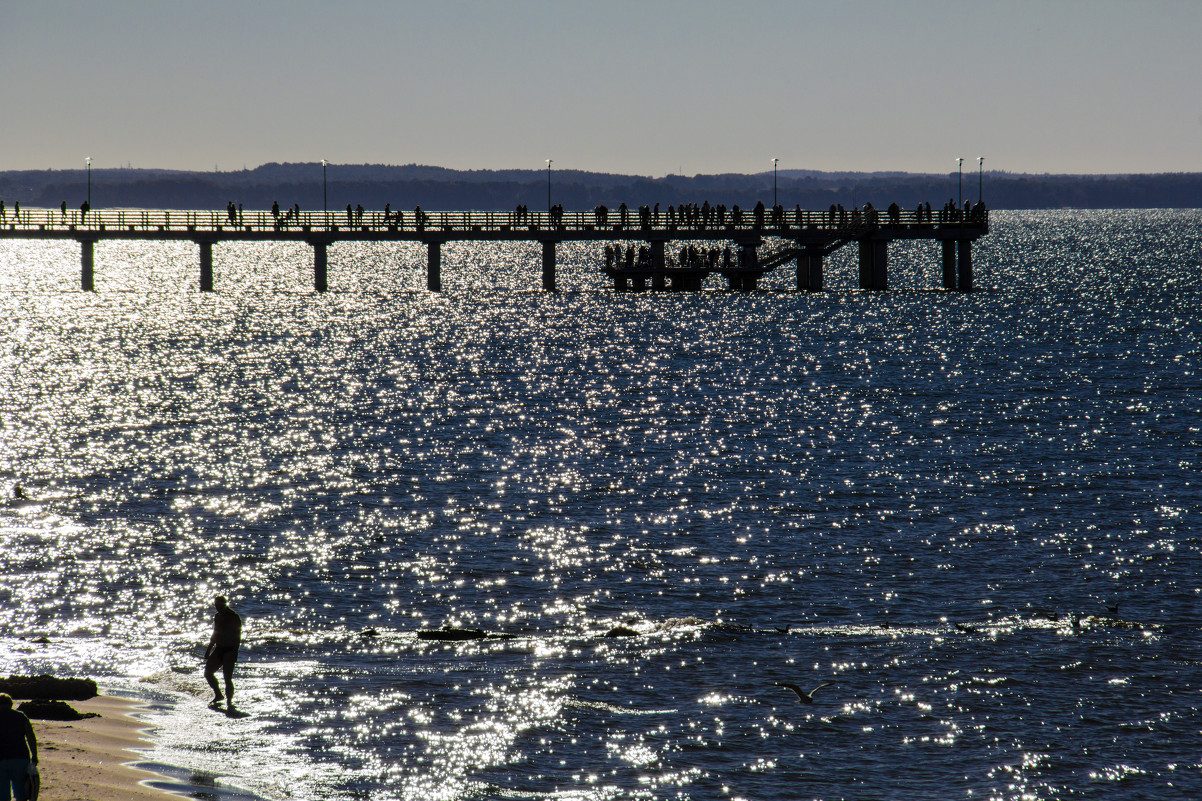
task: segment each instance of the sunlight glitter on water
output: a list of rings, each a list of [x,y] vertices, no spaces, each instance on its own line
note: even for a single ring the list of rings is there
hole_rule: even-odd
[[[563,245],[560,294],[537,293],[537,254],[527,248],[446,247],[443,295],[427,295],[418,248],[339,245],[331,249],[332,293],[311,294],[307,247],[217,247],[218,293],[197,293],[193,248],[98,245],[98,294],[72,292],[79,254],[71,247],[0,243],[2,486],[23,485],[31,500],[0,509],[0,545],[8,558],[0,616],[0,670],[88,672],[158,699],[156,761],[216,774],[269,798],[923,798],[954,794],[1005,799],[1105,792],[1116,798],[1152,797],[1202,783],[1189,744],[1202,716],[1192,699],[1198,614],[1199,292],[1199,216],[1191,213],[1003,214],[977,259],[996,287],[967,297],[934,292],[933,253],[911,245],[890,251],[893,293],[855,293],[851,257],[830,260],[830,293],[793,294],[783,273],[758,294],[617,295],[603,289],[592,251]],[[213,715],[198,668],[212,594],[226,592],[248,621],[237,699],[247,718]],[[500,637],[458,643],[419,641],[417,630],[478,627]],[[806,706],[772,682],[833,683]]]

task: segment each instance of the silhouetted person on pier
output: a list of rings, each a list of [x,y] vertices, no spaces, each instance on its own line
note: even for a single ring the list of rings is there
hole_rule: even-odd
[[[741,208],[736,204],[731,211],[731,217],[732,225],[737,228],[742,226],[743,214]]]
[[[273,201],[272,208],[272,213],[274,218],[279,219],[280,209],[278,201]]]
[[[361,225],[363,221],[364,208],[361,204],[357,204],[356,209],[356,224]]]
[[[20,201],[16,201],[14,205],[14,213],[19,223],[20,213]]]
[[[354,222],[353,209],[349,202],[346,206],[347,226],[353,226]]]
[[[620,225],[624,228],[628,225],[629,219],[629,210],[626,203],[622,202],[619,207],[620,219]]]
[[[205,655],[204,676],[216,695],[210,705],[216,705],[225,699],[232,710],[234,689],[232,681],[233,672],[241,642],[242,622],[241,617],[228,605],[225,596],[216,596],[214,600],[216,611],[213,631]],[[226,696],[223,697],[215,675],[218,668],[222,669]]]
[[[420,205],[415,207],[415,226],[417,231],[423,231],[425,226],[425,220],[426,218],[424,213],[421,209]]]
[[[6,213],[5,202],[2,200],[0,200],[0,220],[6,219]]]
[[[60,207],[61,215],[62,219],[65,219],[66,215],[67,208],[67,204],[65,200],[63,200]]]
[[[90,210],[90,204],[85,200],[81,205],[81,220],[86,217],[87,214]],[[19,202],[17,205],[18,214],[19,212]]]
[[[762,201],[758,201],[753,211],[755,229],[760,229],[764,227],[765,213],[765,207]]]

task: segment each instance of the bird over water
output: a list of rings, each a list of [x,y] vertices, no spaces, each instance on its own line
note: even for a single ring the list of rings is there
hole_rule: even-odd
[[[825,682],[817,686],[808,692],[798,685],[793,683],[783,682],[774,682],[774,685],[792,690],[797,696],[799,701],[803,703],[810,704],[814,703],[813,694],[819,690],[829,686],[833,686],[834,682]]]

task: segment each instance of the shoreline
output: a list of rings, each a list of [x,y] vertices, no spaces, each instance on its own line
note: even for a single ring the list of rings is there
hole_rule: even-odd
[[[42,790],[40,796],[50,801],[167,801],[180,798],[178,794],[151,785],[170,781],[169,777],[135,767],[141,752],[152,744],[145,734],[147,725],[129,714],[142,706],[136,702],[111,696],[100,695],[90,700],[70,702],[80,713],[95,712],[102,716],[76,721],[31,720],[37,738]]]

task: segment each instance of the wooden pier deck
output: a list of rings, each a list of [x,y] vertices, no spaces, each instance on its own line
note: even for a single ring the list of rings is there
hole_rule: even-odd
[[[718,224],[671,222],[665,214],[576,211],[551,212],[447,211],[282,212],[256,211],[231,214],[224,211],[110,210],[8,209],[0,219],[0,239],[75,240],[81,245],[81,289],[94,290],[94,243],[111,240],[190,241],[199,245],[200,289],[213,291],[212,245],[227,242],[295,241],[309,244],[314,249],[314,287],[318,292],[328,289],[327,248],[339,242],[419,242],[427,246],[427,288],[441,290],[441,245],[454,241],[540,242],[543,246],[542,286],[554,291],[556,245],[562,242],[592,242],[639,247],[639,260],[606,265],[616,289],[642,288],[649,279],[653,289],[697,289],[709,272],[723,273],[730,289],[753,290],[761,274],[795,260],[798,290],[822,290],[824,257],[847,244],[858,243],[861,289],[885,290],[888,283],[888,243],[899,239],[935,241],[943,246],[943,288],[964,291],[972,290],[972,242],[989,232],[987,210],[844,210],[769,209],[760,219],[748,210],[737,220],[730,214]],[[725,247],[726,256],[719,265],[700,267],[674,266],[665,249],[669,241]]]

